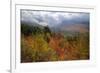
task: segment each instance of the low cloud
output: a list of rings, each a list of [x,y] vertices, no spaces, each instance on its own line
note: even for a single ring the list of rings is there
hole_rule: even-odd
[[[74,12],[76,13],[70,12],[60,12],[46,11],[36,11],[32,10],[34,11],[30,10],[21,10],[21,21],[24,22],[31,23],[35,23],[45,26],[47,25],[51,27],[56,26],[67,25],[72,24],[70,25],[74,24],[72,25],[77,24],[82,24],[88,26],[89,24],[89,13],[82,13]]]

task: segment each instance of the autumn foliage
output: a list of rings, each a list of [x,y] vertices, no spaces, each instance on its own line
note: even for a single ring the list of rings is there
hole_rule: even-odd
[[[22,63],[31,62],[38,62],[55,61],[59,61],[76,60],[84,60],[89,59],[89,35],[88,31],[87,33],[79,33],[72,35],[71,36],[67,34],[69,32],[64,33],[60,32],[55,32],[50,30],[48,26],[44,26],[43,28],[36,26],[31,26],[23,24],[21,26],[21,61]]]

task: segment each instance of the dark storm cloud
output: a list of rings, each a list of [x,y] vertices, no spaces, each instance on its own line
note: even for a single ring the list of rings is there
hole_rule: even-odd
[[[77,24],[82,24],[86,26],[90,25],[89,24],[89,13],[81,13],[75,12],[77,13],[69,12],[53,12],[41,11],[37,11],[25,10],[21,10],[21,20],[22,22],[31,23],[36,23],[44,26],[47,25],[51,27],[54,26],[58,26],[67,25],[74,24],[72,25]]]

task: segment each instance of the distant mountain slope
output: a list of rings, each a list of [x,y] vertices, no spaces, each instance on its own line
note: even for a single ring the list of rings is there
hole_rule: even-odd
[[[71,25],[66,25],[61,27],[61,29],[60,27],[61,31],[69,31],[74,32],[78,32],[82,33],[89,32],[89,28],[82,24],[73,24],[75,25],[69,24]]]

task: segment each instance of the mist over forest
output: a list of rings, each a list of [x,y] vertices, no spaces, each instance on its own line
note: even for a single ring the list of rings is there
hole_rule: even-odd
[[[38,62],[55,61],[59,61],[76,60],[85,60],[89,59],[89,23],[89,13],[75,12],[68,12],[50,11],[42,11],[26,10],[22,10],[20,11],[21,15],[21,50],[21,61],[22,63],[31,62]]]

